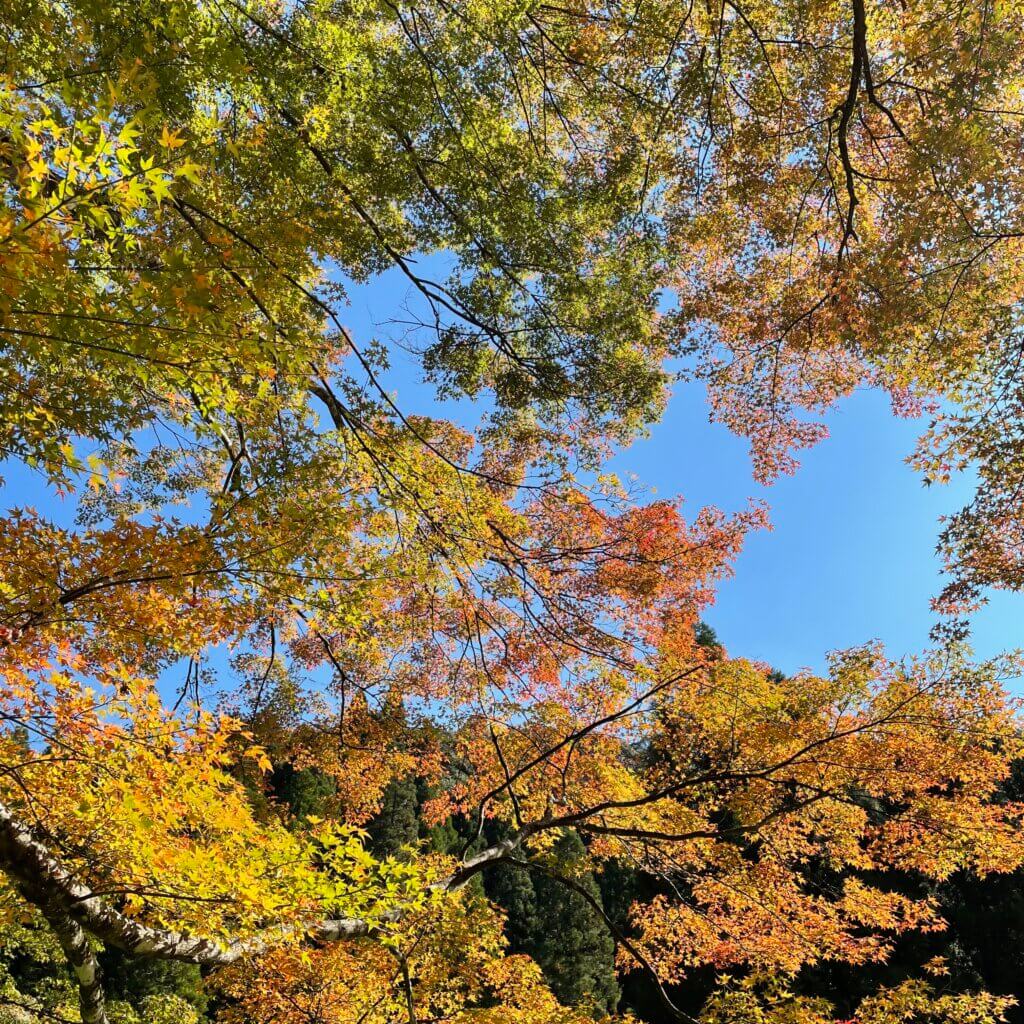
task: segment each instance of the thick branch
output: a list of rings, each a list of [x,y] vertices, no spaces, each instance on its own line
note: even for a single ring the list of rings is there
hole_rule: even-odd
[[[221,942],[209,937],[193,936],[171,930],[152,928],[130,918],[74,879],[4,804],[0,802],[0,867],[15,883],[21,893],[47,917],[64,946],[63,928],[75,950],[80,949],[77,937],[86,931],[104,942],[136,956],[183,961],[210,966],[223,966],[262,952],[303,935],[327,942],[370,936],[383,924],[399,919],[401,911],[396,909],[376,922],[347,918],[331,919],[269,928],[248,939]],[[455,891],[480,871],[515,851],[528,833],[526,829],[517,836],[489,848],[466,860],[453,874],[435,885],[436,891]],[[104,1016],[87,1017],[88,1024],[104,1024]],[[64,948],[73,964],[79,969],[70,951]],[[102,1015],[102,992],[99,1007]]]
[[[305,931],[326,942],[368,935],[372,929],[368,922],[354,919],[337,919],[312,923],[305,927],[293,926],[270,929],[252,938],[223,944],[211,938],[191,936],[171,930],[151,928],[123,914],[85,886],[75,880],[4,804],[0,802],[0,866],[27,899],[41,910],[56,930],[58,920],[64,918],[110,945],[137,956],[185,961],[206,965],[224,965],[263,951]]]
[[[839,247],[838,258],[841,264],[851,240],[857,238],[854,221],[855,211],[859,201],[854,180],[855,175],[848,144],[849,128],[857,103],[860,86],[865,72],[865,59],[867,52],[866,34],[867,30],[864,0],[853,0],[853,37],[850,79],[847,95],[838,112],[840,116],[837,134],[839,154],[844,173],[848,200],[844,223],[843,236]]]
[[[79,993],[79,1008],[83,1024],[108,1024],[101,972],[98,961],[85,931],[68,914],[58,911],[51,913],[44,908],[43,913],[51,927],[76,977]]]
[[[108,1024],[100,967],[86,932],[70,912],[73,901],[65,885],[50,885],[35,869],[46,860],[56,867],[56,863],[39,844],[35,844],[25,827],[16,821],[5,806],[0,803],[0,860],[22,895],[38,908],[50,926],[75,975],[79,991],[79,1006],[83,1024]],[[65,881],[70,882],[65,872],[61,872]]]

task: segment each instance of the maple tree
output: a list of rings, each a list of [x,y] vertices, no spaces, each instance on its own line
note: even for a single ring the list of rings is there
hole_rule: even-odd
[[[1019,804],[990,800],[1022,742],[1001,682],[1018,669],[1012,658],[975,666],[956,643],[915,663],[893,664],[872,647],[835,657],[828,677],[778,675],[697,642],[699,618],[761,508],[732,518],[666,501],[643,504],[601,469],[604,455],[656,417],[668,393],[667,357],[701,338],[720,416],[753,435],[764,470],[786,468],[784,450],[815,435],[786,416],[786,403],[820,405],[869,377],[908,403],[992,394],[990,338],[1014,307],[1012,231],[974,257],[954,225],[1010,216],[1015,173],[992,96],[1012,93],[1014,9],[992,13],[971,85],[940,52],[949,40],[966,51],[982,13],[949,19],[934,0],[899,14],[821,4],[704,7],[389,3],[12,0],[2,16],[8,42],[0,98],[0,363],[4,376],[0,441],[14,471],[37,473],[73,506],[71,516],[12,508],[0,536],[0,865],[11,926],[43,926],[75,970],[82,1021],[109,1020],[96,946],[211,967],[229,1020],[564,1022],[587,1019],[588,1007],[561,1007],[528,957],[506,956],[500,916],[469,883],[492,866],[532,872],[582,899],[611,929],[622,969],[649,972],[669,1014],[682,1018],[666,986],[700,964],[735,973],[706,1008],[708,1020],[823,1020],[831,1011],[786,986],[809,963],[882,961],[900,933],[943,926],[935,903],[887,888],[884,872],[1007,871],[1024,861]],[[345,289],[390,268],[415,294],[417,356],[442,397],[485,398],[474,426],[404,412],[385,386],[388,349],[345,328]],[[427,819],[470,823],[463,849],[372,856],[363,835],[390,784],[413,775],[431,786]],[[945,994],[919,979],[870,998],[858,1020],[994,1021],[1007,1001]],[[584,876],[617,859],[640,865],[672,889],[632,908],[630,929],[611,922]],[[960,583],[1011,583],[1014,526],[991,487],[970,515],[998,527]],[[332,817],[293,813],[266,794],[275,764],[331,780]],[[231,684],[212,707],[203,662],[227,653]],[[992,421],[953,421],[962,453],[980,451]],[[932,310],[951,253],[966,261],[944,311]],[[919,183],[940,166],[959,176],[921,197]],[[421,270],[428,252],[450,261],[443,282]],[[971,94],[968,116],[930,96]],[[554,855],[570,831],[578,862]],[[683,295],[679,312],[660,308],[669,288]],[[976,535],[958,519],[949,544]],[[909,64],[907,83],[880,64]]]

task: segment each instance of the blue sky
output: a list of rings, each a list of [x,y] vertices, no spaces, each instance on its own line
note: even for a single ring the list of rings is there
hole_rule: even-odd
[[[827,417],[831,437],[804,455],[800,471],[766,488],[753,484],[745,442],[720,425],[709,424],[702,387],[691,385],[678,389],[663,421],[616,460],[663,496],[682,493],[692,511],[705,503],[738,511],[750,496],[769,501],[774,529],[751,536],[737,562],[735,577],[722,585],[717,603],[706,617],[732,654],[761,658],[788,673],[801,667],[822,668],[825,652],[879,638],[896,658],[923,650],[935,619],[928,602],[942,587],[935,547],[940,530],[939,517],[960,508],[972,494],[971,480],[962,478],[945,487],[927,488],[905,462],[922,424],[893,417],[886,396],[874,391],[860,391]],[[973,617],[973,644],[978,655],[989,656],[1024,644],[1021,628],[1024,594],[994,594],[989,604]]]

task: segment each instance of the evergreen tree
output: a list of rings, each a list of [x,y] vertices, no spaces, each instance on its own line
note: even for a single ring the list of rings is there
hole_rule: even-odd
[[[537,904],[540,909],[536,956],[552,989],[562,1002],[572,1005],[591,1001],[597,1011],[612,1012],[618,1003],[619,990],[614,971],[615,945],[605,923],[595,909],[583,896],[564,885],[555,877],[540,873],[533,878]],[[558,869],[571,872],[573,863],[582,859],[585,849],[577,833],[567,830],[558,839],[554,851]],[[600,903],[601,894],[593,874],[588,872],[573,878]]]
[[[696,643],[716,656],[721,657],[724,652],[723,646],[719,639],[715,630],[709,625],[703,621],[699,621],[694,629],[695,639]]]
[[[99,956],[109,996],[139,1007],[147,998],[169,996],[175,996],[194,1007],[198,1014],[205,1014],[210,1001],[202,982],[200,968],[193,964],[134,958],[127,956],[116,948],[106,947]]]
[[[551,923],[548,918],[538,907],[533,878],[529,872],[515,866],[501,865],[486,876],[485,890],[488,897],[502,908],[506,915],[505,931],[511,953],[536,956],[539,937]]]
[[[991,992],[1016,996],[1019,1003],[1006,1014],[1011,1024],[1024,1024],[1024,869],[980,877],[960,872],[938,889],[943,915],[949,923],[950,942],[948,953],[953,980],[963,988],[982,987]],[[1024,762],[1017,760],[1000,796],[1007,801],[1024,802]]]
[[[506,932],[511,952],[528,954],[539,964],[551,989],[562,1002],[571,1005],[592,1005],[597,1014],[614,1011],[619,999],[619,990],[614,971],[614,941],[600,915],[582,895],[563,884],[554,874],[533,873],[511,866],[502,866],[486,876],[485,891],[507,914]],[[558,839],[552,851],[552,869],[554,873],[570,875],[601,904],[601,892],[591,872],[577,875],[573,863],[580,861],[584,853],[583,843],[575,831],[566,831]],[[497,839],[504,830],[492,828]]]
[[[954,982],[965,989],[981,987],[996,994],[1015,995],[1019,1003],[1007,1013],[1007,1020],[1013,1024],[1024,1024],[1024,884],[1024,872],[1019,870],[1008,874],[997,874],[982,878],[958,875],[943,887],[941,904],[943,914],[949,923],[950,943],[948,957]]]
[[[312,815],[323,817],[329,816],[332,809],[331,803],[336,791],[336,785],[333,779],[324,773],[309,768],[297,769],[289,762],[275,766],[270,777],[270,789],[273,796],[279,801],[286,804],[292,814],[300,818]]]
[[[416,780],[409,776],[401,779],[392,779],[384,790],[381,809],[366,827],[370,837],[369,846],[375,856],[380,857],[398,854],[402,848],[416,843],[420,833],[420,825],[418,815],[418,797]]]

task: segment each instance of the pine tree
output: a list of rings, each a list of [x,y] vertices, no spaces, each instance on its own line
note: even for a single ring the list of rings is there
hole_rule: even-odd
[[[275,767],[270,777],[270,789],[273,796],[279,801],[285,804],[294,816],[301,818],[313,815],[323,817],[328,815],[336,789],[334,781],[326,774],[309,768],[297,769],[290,763],[283,763]]]

